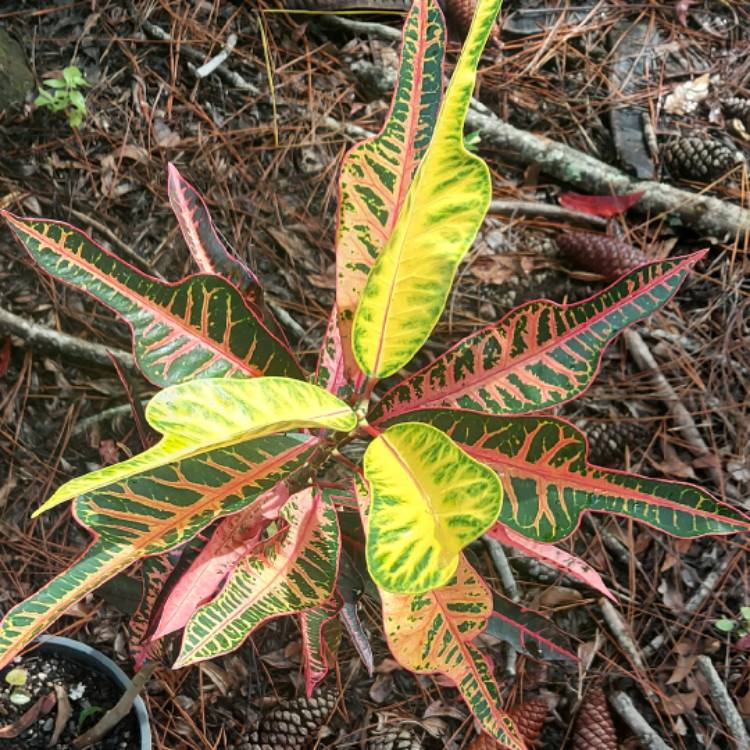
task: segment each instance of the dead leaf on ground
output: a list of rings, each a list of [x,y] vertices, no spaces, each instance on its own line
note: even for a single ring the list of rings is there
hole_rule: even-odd
[[[664,708],[670,716],[678,716],[681,714],[692,711],[696,706],[699,694],[696,690],[688,693],[678,693],[669,696],[665,696],[663,703]]]
[[[235,681],[229,673],[221,667],[210,661],[200,663],[200,670],[207,675],[210,680],[217,688],[223,696],[227,696],[235,685]]]
[[[535,598],[535,603],[540,607],[551,609],[557,609],[580,605],[584,599],[584,595],[580,592],[571,588],[560,586],[551,586]]]
[[[485,283],[500,284],[508,282],[519,276],[519,267],[515,260],[507,256],[492,254],[494,255],[482,255],[475,259],[470,268],[471,274],[476,278]]]
[[[59,740],[68,722],[72,716],[73,712],[66,688],[61,685],[55,685],[54,690],[58,708],[52,735],[48,743],[48,747],[56,747]]]
[[[54,691],[50,691],[47,695],[41,697],[23,714],[13,723],[0,727],[0,738],[5,739],[12,739],[18,736],[34,723],[41,716],[49,712],[55,706],[57,699]]]
[[[155,118],[153,125],[154,138],[157,145],[163,148],[173,148],[179,145],[181,141],[180,136],[175,132],[160,118]]]
[[[697,78],[683,83],[677,86],[666,98],[664,104],[664,111],[669,114],[684,115],[691,114],[698,108],[699,104],[705,100],[709,94],[710,78],[710,74],[705,74]]]
[[[386,702],[392,693],[393,689],[393,679],[390,674],[378,674],[369,691],[369,696],[375,703],[380,704]]]
[[[401,665],[398,662],[391,658],[385,658],[375,667],[374,672],[378,674],[389,674],[396,670],[402,669]]]

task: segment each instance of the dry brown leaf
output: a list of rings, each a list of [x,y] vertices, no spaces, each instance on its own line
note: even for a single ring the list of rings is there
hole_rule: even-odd
[[[393,689],[393,679],[390,674],[378,674],[369,691],[369,697],[376,703],[381,704],[387,701],[391,694]]]
[[[48,743],[48,747],[52,748],[57,746],[59,740],[68,722],[72,716],[73,712],[66,688],[61,685],[54,685],[54,689],[57,703],[57,713],[52,734]]]
[[[709,93],[710,78],[709,74],[705,74],[697,78],[683,83],[677,86],[666,98],[664,104],[664,111],[669,114],[686,115],[695,111],[698,107],[700,103],[706,99]]]
[[[153,125],[154,138],[157,145],[163,148],[173,148],[179,145],[181,141],[180,136],[176,133],[160,118],[155,118]]]
[[[41,716],[49,712],[56,703],[56,693],[52,691],[46,695],[41,697],[23,714],[13,723],[0,727],[0,738],[7,739],[11,739],[16,737],[22,733],[35,722]]]
[[[235,682],[228,672],[213,662],[208,661],[199,663],[201,671],[207,675],[210,680],[217,688],[223,696],[227,696],[235,685]]]
[[[485,283],[500,284],[507,282],[519,276],[519,269],[515,260],[507,256],[491,254],[493,255],[481,255],[475,259],[470,268],[470,271],[474,277]]]
[[[583,594],[575,589],[561,586],[550,586],[536,598],[536,602],[539,606],[551,609],[562,608],[579,605],[584,599]]]
[[[692,711],[696,706],[699,694],[696,690],[688,693],[677,693],[673,695],[664,697],[663,705],[665,710],[671,716],[678,716],[686,712]]]

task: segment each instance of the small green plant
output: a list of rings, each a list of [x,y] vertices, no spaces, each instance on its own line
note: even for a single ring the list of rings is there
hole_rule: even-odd
[[[739,610],[738,616],[734,618],[723,617],[716,620],[714,624],[717,629],[725,633],[733,633],[743,639],[750,631],[750,606],[742,606]]]
[[[97,705],[92,704],[81,710],[76,722],[77,732],[80,733],[86,720],[105,712],[103,708]]]
[[[61,76],[45,79],[40,88],[40,92],[35,100],[35,104],[40,107],[46,108],[53,112],[65,112],[69,125],[73,128],[79,128],[87,113],[85,98],[81,89],[91,86],[85,79],[79,68],[75,66],[69,66],[63,69]]]
[[[162,389],[149,403],[145,417],[163,438],[141,454],[64,483],[36,513],[72,500],[75,519],[92,532],[92,543],[72,566],[8,613],[0,625],[0,668],[77,602],[119,572],[135,566],[143,581],[143,598],[131,623],[131,641],[137,664],[162,658],[161,639],[183,630],[175,668],[231,652],[272,617],[293,616],[299,622],[307,694],[324,678],[335,660],[339,620],[366,663],[373,663],[369,642],[358,620],[354,590],[363,584],[380,598],[384,633],[398,663],[418,674],[442,674],[454,684],[486,731],[512,750],[527,747],[504,707],[491,663],[476,638],[485,628],[524,652],[547,658],[577,658],[546,619],[498,595],[475,569],[469,546],[484,534],[568,573],[614,599],[595,570],[555,544],[575,533],[584,512],[616,513],[681,538],[749,531],[749,518],[695,486],[608,470],[589,463],[587,439],[574,425],[550,413],[552,408],[581,395],[597,375],[606,346],[623,330],[669,302],[703,253],[645,264],[590,299],[567,306],[537,299],[460,341],[424,368],[381,390],[379,382],[400,372],[428,339],[445,306],[459,263],[467,254],[488,211],[492,190],[489,167],[466,148],[463,130],[482,50],[497,16],[501,0],[478,0],[476,16],[447,89],[443,85],[445,26],[437,0],[416,0],[405,22],[400,71],[392,106],[381,133],[346,154],[340,176],[336,301],[314,373],[305,373],[265,305],[257,276],[224,247],[200,195],[170,164],[168,197],[199,272],[171,284],[138,271],[66,223],[3,214],[22,246],[46,272],[105,303],[131,325],[136,363],[147,378]]]

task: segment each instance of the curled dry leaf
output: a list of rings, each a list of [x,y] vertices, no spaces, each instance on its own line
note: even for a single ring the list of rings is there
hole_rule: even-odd
[[[17,737],[35,722],[41,716],[49,712],[54,706],[57,700],[55,693],[56,692],[52,691],[45,696],[40,697],[32,706],[13,723],[0,727],[0,739],[12,739]]]
[[[669,114],[682,115],[686,115],[693,112],[698,108],[699,104],[705,100],[709,94],[710,78],[709,74],[705,74],[697,78],[686,82],[676,87],[666,98],[664,104],[664,111]]]

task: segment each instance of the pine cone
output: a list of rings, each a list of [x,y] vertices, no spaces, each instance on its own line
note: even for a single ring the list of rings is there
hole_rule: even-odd
[[[538,737],[549,712],[547,702],[542,699],[531,699],[508,710],[508,714],[513,721],[519,733],[529,747],[533,745]],[[486,734],[480,734],[469,746],[468,750],[506,750],[507,746]]]
[[[613,281],[648,261],[646,255],[639,249],[623,241],[603,235],[586,232],[565,232],[556,238],[556,242],[562,254],[582,269],[603,275],[609,280]]]
[[[741,157],[738,153],[717,140],[698,137],[681,137],[672,141],[665,149],[664,158],[669,170],[675,177],[703,181],[708,181],[718,178],[737,164]]]
[[[617,738],[604,691],[600,688],[596,688],[588,694],[578,713],[573,740],[573,750],[618,750]]]
[[[368,750],[421,750],[422,746],[421,742],[414,732],[407,728],[390,727],[381,732],[375,732],[371,734],[367,744]]]
[[[583,419],[576,422],[576,426],[586,434],[590,448],[589,453],[589,459],[591,463],[600,466],[616,468],[623,468],[625,464],[626,449],[630,450],[631,456],[635,448],[644,446],[648,432],[641,426],[631,422],[596,422]]]
[[[720,101],[722,112],[726,118],[739,118],[745,125],[750,126],[750,99],[736,97],[732,97]]]
[[[251,732],[248,743],[242,746],[250,750],[298,750],[315,737],[318,731],[324,724],[336,704],[336,694],[330,691],[322,691],[310,698],[303,697],[283,701],[264,715],[261,719],[256,731]]]

